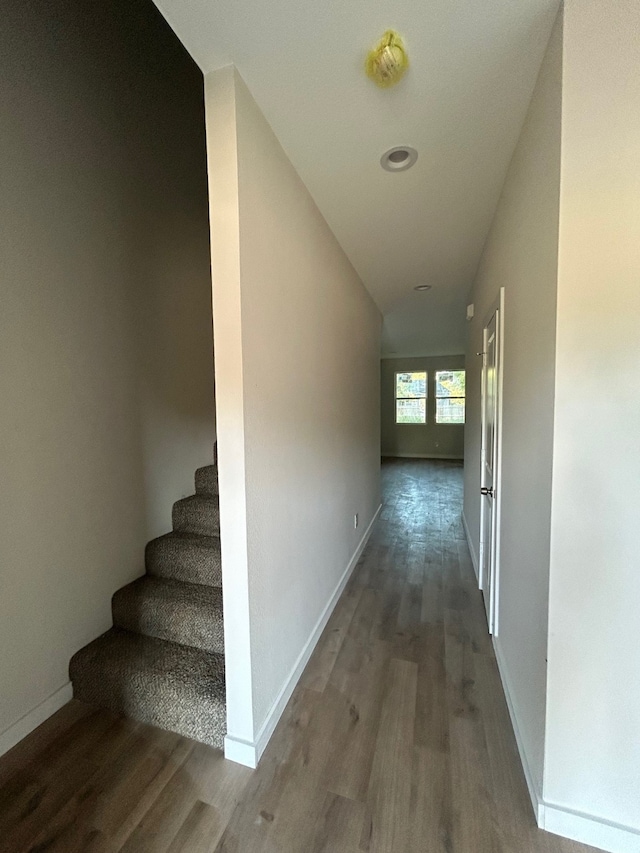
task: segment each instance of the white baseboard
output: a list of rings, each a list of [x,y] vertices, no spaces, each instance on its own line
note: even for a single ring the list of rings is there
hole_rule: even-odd
[[[505,662],[500,649],[498,638],[494,637],[493,644],[504,693],[523,769],[537,824],[542,828],[543,810],[541,793],[531,770],[520,731],[514,704],[512,698]]]
[[[255,768],[269,741],[313,651],[365,547],[382,508],[380,504],[364,533],[338,583],[284,683],[258,732],[254,744],[229,736],[225,738],[225,758],[232,760],[251,768]]]
[[[68,682],[0,734],[0,756],[7,752],[71,700],[73,695],[71,682]]]
[[[601,849],[610,853],[640,853],[640,831],[632,828],[608,822],[598,817],[573,811],[545,801],[542,807],[541,819],[539,826],[549,832]]]
[[[226,759],[253,769],[257,768],[258,758],[257,750],[255,744],[227,735],[224,740],[224,755]]]
[[[461,456],[426,454],[404,453],[387,453],[383,451],[380,455],[384,458],[397,458],[420,459],[424,459],[458,461],[463,461],[463,457]]]
[[[499,671],[527,785],[537,823],[540,828],[557,835],[612,853],[640,853],[640,830],[609,822],[598,817],[571,810],[543,799],[530,768],[519,729],[505,664],[497,638],[494,638],[494,647]]]
[[[475,572],[476,578],[479,582],[479,562],[464,512],[461,513],[461,518],[473,567]]]

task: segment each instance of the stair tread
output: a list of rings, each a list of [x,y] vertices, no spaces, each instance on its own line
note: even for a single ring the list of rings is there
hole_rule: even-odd
[[[104,655],[108,655],[108,661],[113,667],[128,671],[143,668],[157,675],[168,676],[183,684],[188,685],[208,699],[224,696],[224,655],[213,653],[163,640],[112,628],[79,651],[72,659],[72,666],[81,658],[96,660]]]
[[[219,503],[219,496],[211,494],[194,494],[181,499],[175,502],[174,506],[180,505],[184,506],[197,505],[204,505],[209,504],[213,507],[218,507]]]
[[[149,575],[144,575],[117,591],[114,596],[132,596],[138,598],[146,597],[160,603],[184,604],[195,608],[214,611],[222,608],[222,591],[220,587],[199,584]]]
[[[210,535],[198,533],[190,531],[180,530],[172,530],[150,541],[150,543],[162,540],[180,540],[186,543],[192,543],[201,547],[208,547],[214,549],[220,549],[220,537],[216,535]]]

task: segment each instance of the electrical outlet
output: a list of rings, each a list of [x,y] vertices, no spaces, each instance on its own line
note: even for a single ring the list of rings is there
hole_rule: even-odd
[[[356,513],[354,516],[354,529],[357,529],[359,524],[359,515]]]

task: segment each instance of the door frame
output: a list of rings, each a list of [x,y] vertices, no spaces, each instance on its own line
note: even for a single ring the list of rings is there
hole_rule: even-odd
[[[496,415],[494,439],[494,501],[491,536],[492,544],[493,569],[492,574],[493,580],[492,589],[488,591],[490,597],[488,625],[490,634],[497,637],[499,630],[500,547],[502,491],[502,449],[504,350],[504,314],[505,288],[501,286],[498,296],[486,314],[482,324],[482,351],[481,390],[481,445],[478,490],[479,495],[484,470],[485,452],[484,442],[485,432],[485,372],[486,328],[495,313],[496,315],[496,334],[497,338],[496,355]],[[484,561],[484,545],[483,536],[486,507],[486,502],[481,499],[480,506],[479,571],[479,589],[485,592]]]

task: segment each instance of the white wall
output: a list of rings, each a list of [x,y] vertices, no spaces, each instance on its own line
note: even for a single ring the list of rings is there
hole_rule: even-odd
[[[640,41],[640,5],[634,0],[618,0],[604,5],[596,0],[570,0],[566,3],[563,90],[561,225],[559,264],[556,411],[554,448],[549,665],[545,799],[560,806],[640,830],[640,658],[638,638],[640,599],[640,562],[637,531],[640,514]],[[640,851],[640,836],[628,837],[627,845],[606,848]]]
[[[171,502],[192,490],[193,469],[211,458],[213,435],[212,344],[202,77],[152,5],[134,0],[87,8],[81,3],[55,1],[43,7],[11,0],[4,4],[0,42],[0,257],[0,401],[0,751],[7,748],[67,696],[68,664],[72,654],[111,625],[111,593],[143,571],[143,547],[149,538],[169,529]]]
[[[496,643],[502,674],[513,707],[530,778],[537,795],[541,796],[544,747],[552,438],[554,407],[554,370],[557,270],[562,41],[562,17],[557,18],[518,144],[513,157],[469,300],[475,304],[475,316],[469,327],[467,358],[467,421],[465,433],[465,488],[464,513],[476,555],[479,551],[480,503],[480,401],[481,359],[475,355],[482,349],[482,330],[487,314],[503,286],[505,290],[502,513],[499,636]]]
[[[463,369],[465,365],[465,355],[404,358],[385,358],[381,360],[381,434],[382,456],[421,456],[428,458],[462,459],[464,454],[464,424],[436,424],[435,419],[436,410],[435,395],[435,373],[440,370]],[[424,371],[428,374],[427,424],[396,424],[395,374],[402,371]]]
[[[294,685],[299,657],[309,653],[315,630],[380,503],[379,480],[379,357],[380,315],[239,76],[230,67],[206,76],[219,452],[229,740],[254,745],[278,718],[281,693]],[[359,513],[359,528],[354,530],[354,514]]]

